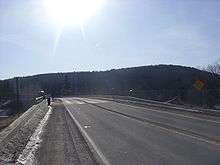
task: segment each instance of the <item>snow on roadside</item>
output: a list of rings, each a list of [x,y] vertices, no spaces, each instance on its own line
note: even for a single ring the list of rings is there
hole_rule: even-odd
[[[30,138],[30,139],[22,153],[19,156],[16,164],[31,165],[35,164],[35,154],[40,145],[41,141],[42,141],[41,137],[43,132],[43,129],[47,123],[48,120],[52,112],[52,108],[50,107],[48,111],[45,115],[43,119],[41,121],[35,131]]]

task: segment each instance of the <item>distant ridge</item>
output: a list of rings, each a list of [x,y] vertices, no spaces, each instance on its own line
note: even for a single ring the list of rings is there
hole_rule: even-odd
[[[32,76],[20,77],[19,80],[19,88],[21,97],[28,95],[36,96],[41,89],[55,97],[84,95],[99,94],[124,95],[130,95],[143,98],[164,101],[177,97],[181,99],[181,101],[194,104],[204,105],[208,105],[210,106],[216,103],[219,98],[220,80],[220,76],[214,76],[208,72],[191,67],[187,67],[178,65],[148,65],[150,66],[131,67],[129,68],[113,69],[105,71],[77,72],[53,73],[41,74]],[[5,88],[3,84],[9,83],[9,90],[16,92],[15,87],[15,78],[6,80],[0,82],[0,89]],[[194,85],[197,80],[200,80],[204,85],[201,90],[194,89]]]

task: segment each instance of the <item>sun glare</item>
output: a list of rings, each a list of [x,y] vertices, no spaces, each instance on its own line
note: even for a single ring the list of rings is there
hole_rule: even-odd
[[[46,11],[48,15],[52,21],[60,26],[79,25],[83,23],[88,20],[88,19],[94,15],[103,7],[104,3],[105,0],[45,0],[44,3]]]

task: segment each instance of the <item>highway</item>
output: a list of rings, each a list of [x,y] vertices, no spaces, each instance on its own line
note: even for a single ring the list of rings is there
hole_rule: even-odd
[[[110,101],[96,99],[82,98],[78,98],[62,98],[62,102],[64,105],[64,111],[68,112],[83,135],[96,157],[102,164],[125,165],[193,165],[220,165],[220,118],[206,115],[175,111],[168,111],[123,104]]]

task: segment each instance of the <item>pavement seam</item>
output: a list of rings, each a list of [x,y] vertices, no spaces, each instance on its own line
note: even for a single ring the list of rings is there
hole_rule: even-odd
[[[142,102],[138,102],[130,100],[115,99],[113,98],[114,99],[108,98],[99,98],[98,96],[98,99],[113,101],[119,103],[125,104],[125,102],[128,104],[137,105],[141,107],[151,106],[156,107],[161,107],[166,109],[168,108],[173,111],[184,111],[190,113],[195,113],[203,115],[212,116],[220,116],[220,113],[218,111],[214,110],[206,110],[190,109],[186,107],[187,108],[182,107],[178,107],[178,105],[174,106],[175,105],[166,105],[159,103],[159,105],[155,104],[157,103]],[[97,98],[96,96],[95,98]]]
[[[195,139],[211,144],[215,145],[220,146],[220,141],[215,139],[210,139],[210,138],[200,134],[196,133],[195,132],[184,129],[177,128],[172,126],[151,120],[137,117],[130,115],[129,115],[106,108],[99,105],[87,102],[83,100],[80,100],[88,104],[98,107],[107,111],[121,115],[138,121],[150,124],[150,125],[155,126],[167,131],[176,133],[177,134],[184,135],[192,138]]]
[[[158,110],[145,107],[141,107],[130,105],[124,103],[116,102],[117,103],[122,105],[126,105],[126,106],[140,109],[145,110],[145,109],[151,111],[159,112],[160,113],[164,113],[176,116],[181,116],[181,117],[193,119],[203,121],[211,122],[216,124],[220,124],[220,121],[213,120],[200,118],[196,117],[191,117],[186,115],[174,113],[171,112]]]

